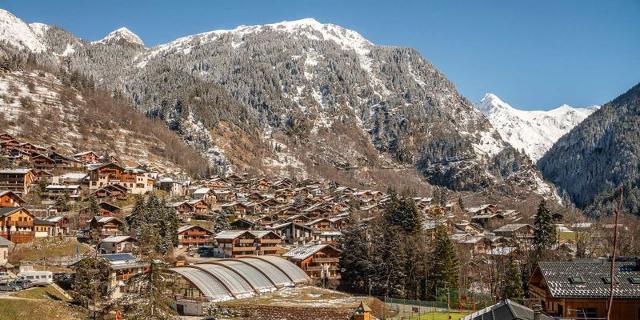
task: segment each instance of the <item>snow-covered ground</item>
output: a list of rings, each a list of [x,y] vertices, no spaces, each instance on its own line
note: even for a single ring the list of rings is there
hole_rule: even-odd
[[[485,114],[491,123],[498,131],[504,140],[518,150],[524,151],[534,162],[540,159],[551,147],[557,140],[599,108],[599,106],[592,106],[584,108],[577,108],[566,105],[547,111],[530,111],[518,110],[491,93],[487,93],[476,107]]]

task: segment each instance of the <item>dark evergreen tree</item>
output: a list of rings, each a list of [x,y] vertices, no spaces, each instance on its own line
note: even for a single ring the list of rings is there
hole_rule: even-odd
[[[223,211],[214,214],[213,221],[213,231],[214,233],[218,233],[222,231],[231,229],[231,226],[227,217],[227,214]]]
[[[100,208],[96,198],[95,195],[92,194],[88,199],[88,212],[90,217],[88,218],[92,218],[100,214]]]
[[[344,290],[363,294],[368,293],[372,286],[373,266],[371,259],[371,252],[370,243],[367,237],[367,227],[353,224],[344,231],[341,243],[343,252],[339,261],[341,273],[341,278],[340,285]]]
[[[456,289],[458,285],[459,268],[457,255],[454,246],[449,237],[445,226],[437,226],[435,233],[435,242],[431,257],[431,270],[428,281],[429,289],[428,295],[437,296],[438,290],[447,289]]]
[[[555,227],[553,222],[552,215],[546,206],[545,200],[542,200],[539,205],[534,221],[534,233],[533,244],[534,248],[538,255],[542,253],[543,251],[551,248],[556,240],[555,231]]]
[[[513,259],[510,259],[509,264],[505,273],[503,282],[502,295],[502,299],[510,299],[516,301],[522,302],[524,296],[524,292],[522,284],[521,275],[520,271],[518,266]]]
[[[104,301],[108,300],[110,294],[109,290],[110,276],[110,268],[108,262],[104,259],[93,257],[88,257],[79,261],[75,266],[75,276],[72,284],[72,288],[69,292],[75,303],[88,309],[94,311],[100,308],[99,304]]]

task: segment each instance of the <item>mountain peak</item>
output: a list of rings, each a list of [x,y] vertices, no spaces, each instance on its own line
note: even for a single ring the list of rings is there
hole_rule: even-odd
[[[45,47],[36,34],[29,25],[6,10],[0,9],[0,42],[4,41],[20,49],[25,49],[34,52],[41,52],[45,50]]]
[[[496,109],[507,109],[509,110],[514,108],[511,106],[496,95],[492,93],[486,93],[480,101],[480,103],[477,107],[483,114],[488,114],[492,112]]]
[[[105,44],[112,43],[116,43],[120,41],[123,41],[144,46],[144,44],[140,37],[125,27],[120,28],[115,30],[108,34],[107,36],[100,40],[94,43],[101,43]]]

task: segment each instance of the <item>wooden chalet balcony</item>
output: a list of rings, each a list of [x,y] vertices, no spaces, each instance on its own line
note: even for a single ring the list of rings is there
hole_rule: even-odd
[[[7,222],[7,226],[24,227],[33,227],[33,222],[23,221],[9,221],[11,222]]]
[[[320,263],[337,263],[339,262],[339,258],[324,257],[322,258],[312,258],[313,262]]]
[[[200,238],[198,239],[179,239],[179,242],[183,244],[201,244],[213,242],[209,239],[205,238]]]
[[[323,269],[323,267],[321,266],[308,266],[304,269],[307,271],[322,271]],[[331,266],[327,269],[330,271],[336,271],[339,269],[335,266]]]
[[[242,247],[238,247],[234,246],[232,249],[232,251],[237,252],[254,252],[256,250],[255,247],[251,246]]]
[[[254,243],[254,239],[240,239],[239,238],[238,243],[243,244],[252,244]]]
[[[278,244],[282,242],[282,240],[278,239],[264,239],[260,240],[260,243],[265,244]]]

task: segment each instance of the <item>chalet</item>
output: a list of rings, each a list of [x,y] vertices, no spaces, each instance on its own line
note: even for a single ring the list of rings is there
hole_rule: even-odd
[[[332,221],[327,218],[320,218],[307,223],[306,226],[307,226],[315,230],[332,230]]]
[[[178,232],[178,247],[181,248],[186,247],[186,248],[207,246],[211,246],[213,243],[213,232],[202,227],[194,225],[188,225],[179,228],[177,234]]]
[[[348,221],[347,217],[343,217],[335,217],[329,218],[329,220],[331,224],[331,228],[335,230],[341,230],[347,226]]]
[[[98,233],[102,239],[107,237],[119,235],[122,233],[121,230],[124,225],[124,222],[114,217],[95,216],[90,220],[89,225],[90,230]]]
[[[73,201],[78,200],[81,196],[82,190],[80,185],[64,185],[52,184],[45,187],[45,192],[41,195],[46,199],[53,200],[57,199],[61,197],[67,197]]]
[[[240,218],[230,223],[231,227],[236,230],[249,230],[254,229],[256,225],[255,223],[251,221],[246,219]]]
[[[9,253],[12,251],[15,246],[12,242],[2,237],[0,237],[0,269],[6,269],[9,257]]]
[[[53,224],[53,235],[59,236],[62,235],[69,235],[70,233],[70,229],[69,220],[67,217],[61,216],[51,216],[44,219],[45,220]]]
[[[0,189],[12,191],[18,194],[23,196],[28,194],[32,187],[35,183],[37,179],[32,169],[27,169],[24,168],[20,169],[0,169]]]
[[[0,207],[17,207],[22,206],[25,202],[18,194],[12,191],[1,191],[0,194]]]
[[[268,229],[272,230],[282,237],[287,244],[305,244],[313,240],[313,229],[307,226],[293,222],[287,222],[282,224],[276,225]]]
[[[533,234],[534,230],[532,225],[527,224],[506,224],[497,229],[494,230],[495,235],[500,236],[523,240],[524,239],[529,239],[533,238]]]
[[[341,239],[343,235],[342,232],[338,231],[315,231],[314,234],[314,238],[316,242],[327,244],[338,244]]]
[[[215,239],[218,245],[218,249],[223,252],[225,257],[235,257],[249,255],[272,255],[276,254],[282,241],[279,235],[278,235],[272,231],[256,231],[234,230],[225,230],[227,231],[222,231],[215,236]]]
[[[189,220],[191,217],[195,212],[195,210],[193,206],[187,201],[182,201],[180,202],[176,202],[168,204],[168,206],[174,210],[175,210],[176,215],[177,215],[183,219]]]
[[[83,166],[82,162],[70,157],[66,156],[54,151],[48,153],[35,153],[31,158],[31,164],[35,169],[53,171],[57,169],[64,171],[77,170],[82,168]]]
[[[30,143],[26,142],[25,143],[21,143],[15,148],[25,153],[33,154],[34,153],[42,153],[47,151],[47,148]]]
[[[456,240],[464,250],[471,253],[472,255],[485,254],[491,249],[491,242],[488,238],[481,236],[473,236],[461,235],[463,236]]]
[[[331,280],[340,278],[339,267],[338,268],[339,261],[342,251],[328,244],[321,244],[317,245],[309,245],[296,248],[284,254],[283,256],[289,259],[308,274],[310,278],[318,280],[321,279],[326,279]]]
[[[127,290],[127,281],[132,278],[132,277],[147,271],[149,268],[149,263],[140,261],[130,253],[117,253],[113,254],[101,254],[96,257],[106,260],[109,265],[109,275],[108,292],[110,293],[111,299],[117,299],[122,297]],[[74,263],[71,267],[77,269],[78,263]]]
[[[206,187],[201,187],[203,188],[197,188],[191,195],[193,199],[199,200],[203,200],[208,204],[213,204],[217,203],[219,198],[217,196],[215,192],[211,189]]]
[[[187,185],[185,182],[177,181],[171,178],[167,178],[163,178],[159,180],[158,185],[158,189],[162,190],[166,192],[171,196],[180,197],[187,195]]]
[[[153,190],[154,183],[154,179],[148,176],[143,170],[137,169],[126,168],[118,164],[112,162],[104,164],[91,166],[90,165],[89,170],[90,190],[99,190],[110,185],[120,185],[126,188],[131,194],[144,194]]]
[[[34,216],[27,209],[20,207],[2,207],[0,210],[0,236],[11,241],[16,244],[21,243],[31,242],[35,236],[34,231]]]
[[[84,172],[68,172],[61,175],[51,177],[51,181],[53,184],[66,185],[86,185],[88,182],[88,174]]]
[[[225,203],[232,202],[237,200],[237,197],[235,193],[230,190],[213,190],[213,193],[217,202],[221,203]]]
[[[92,193],[96,198],[101,199],[107,198],[111,199],[120,200],[126,200],[129,189],[121,185],[117,184],[113,184],[111,185],[107,185],[96,190]]]
[[[100,215],[107,216],[118,216],[122,212],[121,208],[108,202],[99,202],[98,206],[100,210]]]
[[[560,261],[540,262],[529,280],[529,290],[532,298],[540,301],[544,311],[550,315],[565,318],[590,319],[600,318],[605,319],[607,315],[607,308],[611,282],[614,281],[614,298],[611,313],[611,319],[640,319],[640,263],[637,258],[636,261],[616,262],[615,279],[610,276],[610,261],[605,260],[587,261]]]
[[[33,221],[34,238],[45,238],[55,236],[56,232],[55,223],[49,221],[45,219],[34,218]]]
[[[499,213],[494,213],[490,214],[483,214],[475,215],[471,217],[471,222],[476,223],[480,225],[485,229],[492,230],[496,228],[502,224],[504,220],[504,216]]]
[[[133,253],[137,246],[137,240],[130,236],[121,235],[123,236],[110,236],[103,239],[100,242],[97,249],[100,254],[129,253]]]
[[[299,224],[306,224],[310,222],[311,220],[310,218],[305,215],[301,214],[295,214],[297,215],[289,216],[286,220],[287,222],[291,222]]]
[[[480,206],[468,208],[467,211],[471,216],[480,215],[490,215],[495,214],[499,211],[498,210],[497,206],[492,204],[485,204]]]
[[[209,213],[210,209],[209,204],[203,199],[197,199],[195,200],[189,201],[188,203],[193,209],[193,213],[200,215],[205,215]]]
[[[84,151],[86,152],[82,152],[74,154],[73,157],[76,160],[81,162],[85,164],[96,164],[100,162],[100,156],[94,152],[92,151]]]

